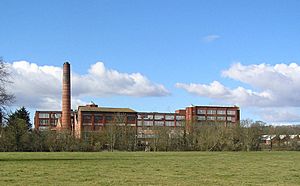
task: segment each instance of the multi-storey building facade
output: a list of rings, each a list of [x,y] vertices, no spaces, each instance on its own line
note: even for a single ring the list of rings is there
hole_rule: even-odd
[[[102,107],[98,107],[98,105],[92,104],[85,106],[79,106],[78,109],[77,113],[75,116],[75,135],[80,138],[83,134],[88,132],[101,130],[104,127],[109,125],[126,126],[136,127],[137,119],[137,112],[131,109],[127,108],[114,108]]]
[[[185,115],[178,113],[168,113],[148,112],[139,112],[137,115],[137,128],[138,138],[152,138],[154,134],[154,130],[156,130],[160,128],[161,127],[168,127],[170,128],[183,127],[185,122]]]
[[[239,107],[235,106],[190,106],[185,109],[186,113],[186,119],[188,123],[195,122],[214,122],[223,123],[227,126],[228,125],[235,125],[239,123],[240,119],[240,111]]]
[[[118,126],[127,126],[136,127],[137,136],[140,138],[149,138],[153,137],[154,131],[162,127],[175,128],[188,126],[193,123],[220,123],[225,125],[225,126],[238,124],[240,119],[240,112],[239,107],[235,106],[193,106],[182,109],[172,113],[146,112],[138,112],[129,108],[117,108],[99,107],[93,103],[85,106],[79,106],[77,111],[71,113],[71,129],[77,137],[81,137],[84,133],[101,130],[103,127],[114,124]],[[61,111],[36,111],[34,122],[35,128],[39,130],[46,130],[44,129],[56,130],[60,128],[61,124]]]
[[[34,123],[35,129],[42,130],[56,130],[60,127],[61,123],[62,112],[60,111],[36,111],[35,114],[34,119]],[[74,129],[74,115],[77,114],[73,111],[71,111],[71,129]]]

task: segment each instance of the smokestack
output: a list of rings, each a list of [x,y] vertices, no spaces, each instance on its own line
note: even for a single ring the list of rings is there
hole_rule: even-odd
[[[62,129],[71,129],[71,94],[70,75],[70,64],[67,62],[66,61],[63,65],[63,74],[62,93],[62,124],[61,122]]]

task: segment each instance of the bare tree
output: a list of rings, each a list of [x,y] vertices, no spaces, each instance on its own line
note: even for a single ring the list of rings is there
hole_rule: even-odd
[[[1,109],[0,111],[5,108],[8,104],[12,103],[14,99],[14,95],[8,92],[6,86],[8,84],[12,82],[9,79],[10,74],[9,73],[7,67],[8,66],[4,63],[3,59],[0,58],[0,109]]]

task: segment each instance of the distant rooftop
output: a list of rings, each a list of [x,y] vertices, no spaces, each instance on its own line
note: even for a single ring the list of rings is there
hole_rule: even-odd
[[[124,113],[136,113],[138,112],[129,108],[118,108],[102,107],[98,107],[84,106],[80,106],[79,105],[78,110],[82,111],[95,112],[108,112],[115,113],[119,112]]]
[[[239,108],[239,106],[235,105],[190,105],[187,107],[218,107],[222,108],[220,107],[225,108],[223,107],[232,108]]]

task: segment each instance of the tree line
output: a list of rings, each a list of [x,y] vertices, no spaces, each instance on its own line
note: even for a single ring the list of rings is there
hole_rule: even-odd
[[[156,130],[156,136],[149,140],[150,149],[154,151],[249,151],[272,150],[300,150],[300,141],[299,137],[285,141],[279,139],[278,135],[284,135],[288,136],[294,134],[300,134],[300,126],[267,126],[266,123],[260,121],[242,120],[239,124],[231,126],[225,126],[224,123],[212,122],[198,122],[192,123],[182,128],[175,128],[161,127]],[[277,136],[273,140],[273,145],[266,145],[262,139],[262,135],[266,134],[274,134]]]
[[[219,123],[193,123],[188,126],[182,127],[153,127],[149,128],[152,135],[144,136],[139,136],[136,127],[126,126],[120,126],[118,121],[102,128],[102,130],[90,132],[83,132],[82,136],[79,140],[72,132],[58,132],[49,130],[41,131],[33,130],[30,121],[29,113],[23,106],[14,112],[8,115],[0,127],[0,151],[28,151],[32,152],[43,151],[51,152],[64,151],[153,151],[249,151],[272,150],[300,150],[300,143],[281,143],[278,149],[273,144],[273,149],[263,144],[260,137],[264,134],[300,134],[300,127],[287,127],[282,126],[280,127],[268,126],[264,123],[259,121],[254,122],[250,120],[241,121],[240,125],[229,126]]]

